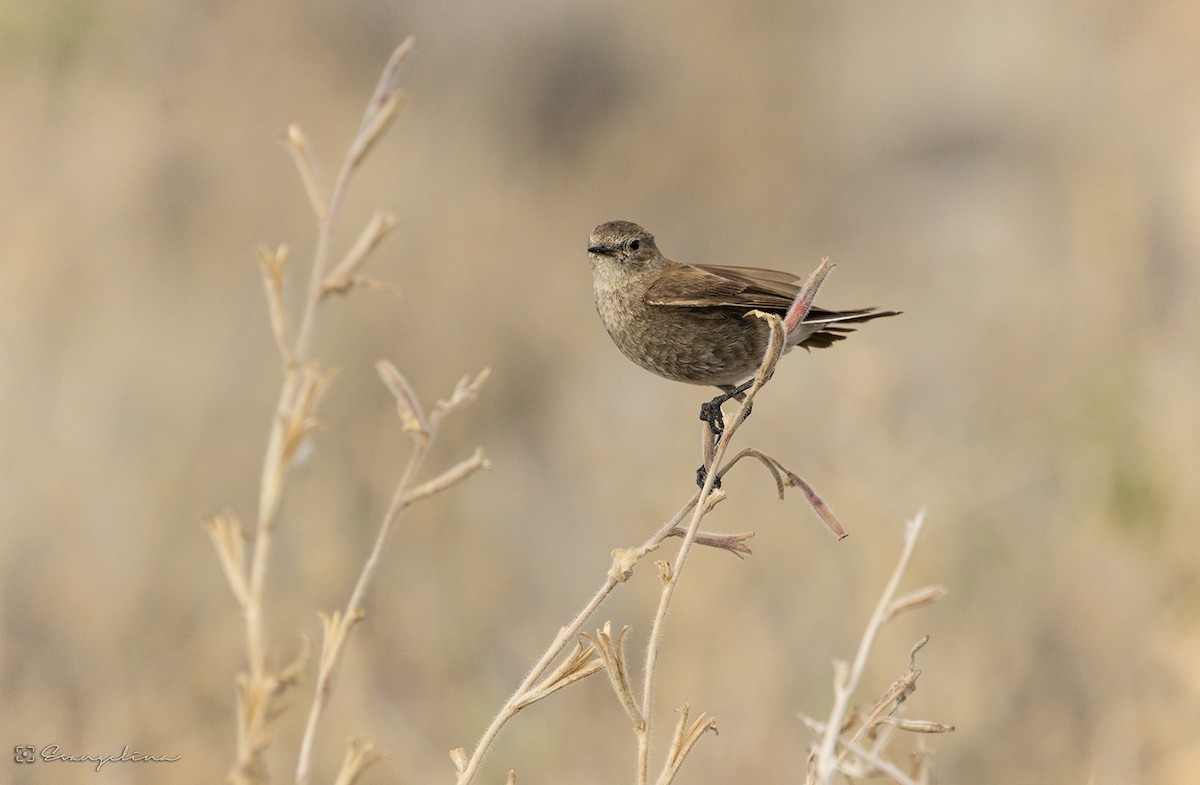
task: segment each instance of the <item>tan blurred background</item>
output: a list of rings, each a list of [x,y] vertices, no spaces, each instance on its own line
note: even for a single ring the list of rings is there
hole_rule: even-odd
[[[800,782],[809,738],[796,712],[827,713],[832,658],[849,657],[899,548],[903,521],[925,504],[930,522],[905,586],[944,583],[947,599],[886,629],[863,687],[868,702],[902,673],[913,641],[931,633],[910,715],[956,723],[958,733],[932,739],[943,783],[1180,783],[1200,780],[1200,264],[1200,9],[1191,2],[748,3],[704,10],[692,3],[205,3],[14,1],[0,15],[0,409],[0,741],[111,755],[124,745],[184,759],[163,765],[1,765],[3,782],[217,782],[234,756],[234,675],[246,660],[240,620],[199,519],[227,507],[253,518],[258,471],[280,377],[253,252],[256,243],[288,241],[305,264],[313,250],[310,211],[278,135],[292,121],[304,127],[331,177],[387,54],[409,32],[421,41],[405,79],[411,99],[355,186],[340,247],[379,205],[400,221],[367,270],[400,290],[334,300],[324,312],[317,354],[339,370],[310,459],[294,472],[271,570],[268,615],[281,662],[318,631],[315,612],[343,605],[407,449],[373,362],[391,358],[430,403],[463,374],[493,368],[481,402],[450,421],[428,469],[447,466],[482,444],[494,470],[410,512],[389,551],[320,737],[316,781],[330,781],[348,738],[373,739],[389,756],[366,782],[450,782],[449,747],[470,745],[542,648],[603,579],[610,549],[639,542],[691,494],[705,390],[667,383],[632,367],[612,346],[593,311],[584,243],[595,223],[622,217],[645,224],[674,259],[809,271],[826,254],[839,265],[820,297],[826,306],[903,308],[904,317],[871,324],[834,350],[788,356],[741,436],[807,477],[836,508],[852,537],[836,544],[797,497],[777,502],[765,473],[740,469],[706,528],[757,531],[752,559],[697,552],[668,625],[658,717],[665,728],[683,701],[718,716],[721,736],[704,738],[683,770],[684,782]],[[607,684],[597,677],[527,711],[500,738],[480,782],[517,767],[522,782],[629,782],[634,740]],[[646,568],[597,617],[630,624],[638,662],[657,590]],[[289,780],[311,678],[278,724],[271,759],[275,781]]]

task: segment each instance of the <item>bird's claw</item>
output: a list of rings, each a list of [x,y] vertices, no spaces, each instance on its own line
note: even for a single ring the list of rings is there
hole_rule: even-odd
[[[723,414],[721,406],[724,401],[723,396],[719,396],[710,401],[703,403],[700,408],[700,419],[705,422],[709,423],[710,428],[714,436],[718,438],[723,434],[725,426]]]
[[[696,482],[698,487],[703,489],[708,476],[708,466],[702,465],[696,470]],[[721,479],[719,475],[714,477],[712,486],[713,490],[721,488]]]

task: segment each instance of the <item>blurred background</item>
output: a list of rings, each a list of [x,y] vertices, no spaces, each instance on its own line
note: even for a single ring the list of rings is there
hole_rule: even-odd
[[[826,255],[838,265],[819,297],[825,307],[887,306],[905,315],[868,325],[835,349],[788,355],[740,435],[817,486],[852,534],[836,543],[797,495],[779,502],[765,472],[739,467],[705,529],[756,532],[750,559],[696,552],[667,626],[657,718],[665,731],[682,702],[717,715],[721,734],[698,744],[681,782],[801,782],[811,735],[796,715],[829,712],[833,658],[849,658],[898,553],[904,521],[925,505],[929,521],[904,588],[943,583],[950,595],[884,630],[858,699],[867,706],[904,672],[912,643],[929,632],[909,716],[955,723],[957,733],[928,739],[943,783],[1180,783],[1200,779],[1200,219],[1200,8],[1190,2],[741,3],[544,2],[171,3],[10,0],[0,19],[0,599],[0,741],[117,755],[123,746],[183,759],[173,764],[3,766],[8,782],[219,782],[234,758],[234,676],[246,663],[241,621],[200,519],[227,509],[253,521],[260,468],[280,377],[254,246],[290,242],[298,296],[315,237],[308,204],[279,136],[290,122],[302,126],[331,178],[388,54],[410,32],[420,40],[405,77],[409,101],[355,183],[338,248],[381,206],[400,222],[365,270],[397,292],[357,291],[323,309],[316,354],[338,370],[307,460],[293,471],[269,578],[269,628],[280,663],[319,633],[316,612],[343,606],[409,449],[373,363],[392,359],[430,406],[464,374],[493,369],[480,401],[447,421],[426,470],[432,474],[484,446],[494,469],[408,512],[372,591],[319,739],[315,781],[331,781],[349,738],[370,739],[389,754],[365,782],[450,782],[449,747],[468,747],[551,638],[602,582],[611,549],[639,543],[691,495],[699,451],[698,405],[713,391],[662,381],[625,361],[594,314],[585,245],[593,225],[620,217],[644,224],[673,259],[809,271]],[[631,780],[634,740],[607,684],[598,676],[527,710],[501,736],[479,781],[600,783]],[[631,626],[630,657],[639,664],[659,582],[646,564],[596,617]],[[270,759],[276,782],[291,778],[311,677],[277,723]]]

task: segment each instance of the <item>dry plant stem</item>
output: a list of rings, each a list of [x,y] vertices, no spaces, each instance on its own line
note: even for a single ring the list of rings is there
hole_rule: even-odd
[[[395,110],[400,94],[397,78],[398,68],[415,47],[415,39],[411,35],[393,52],[368,105],[358,132],[345,157],[326,208],[318,213],[318,240],[310,277],[304,312],[295,345],[295,355],[302,360],[307,354],[312,337],[316,310],[321,300],[323,284],[329,264],[329,247],[352,179],[365,154],[382,133]]]
[[[245,597],[242,608],[246,633],[250,690],[262,685],[267,675],[265,631],[263,621],[263,599],[273,533],[282,501],[287,473],[295,454],[297,426],[306,426],[316,402],[306,405],[306,397],[313,393],[307,378],[316,373],[308,363],[310,346],[314,334],[331,241],[349,185],[365,151],[386,127],[372,120],[379,115],[381,102],[393,112],[398,93],[395,70],[416,44],[411,36],[395,51],[373,96],[359,131],[340,171],[329,205],[322,203],[316,190],[318,184],[313,160],[298,129],[290,128],[288,136],[292,151],[318,218],[318,235],[307,293],[303,306],[296,339],[291,344],[276,298],[278,281],[268,280],[268,298],[272,308],[272,325],[282,358],[284,374],[261,471],[258,515]],[[255,762],[240,753],[234,772],[247,773]],[[282,277],[282,249],[276,256],[277,276]],[[304,422],[296,422],[298,412]]]
[[[426,417],[411,387],[397,369],[385,360],[376,365],[383,380],[396,397],[402,422],[413,437],[414,451],[397,485],[388,508],[383,518],[372,549],[362,569],[343,611],[324,618],[325,636],[314,698],[307,720],[297,765],[296,779],[297,785],[307,785],[316,730],[335,682],[341,658],[353,628],[363,616],[362,604],[400,514],[414,502],[457,484],[478,470],[489,467],[480,448],[469,458],[452,467],[437,477],[415,488],[413,482],[435,438],[441,420],[454,409],[474,399],[489,371],[483,371],[472,381],[467,378],[461,379],[449,401],[439,401],[431,417]]]
[[[285,354],[285,379],[281,389],[263,466],[258,520],[249,581],[251,602],[245,611],[251,676],[255,681],[260,680],[265,670],[265,636],[261,620],[262,597],[269,556],[271,538],[282,497],[284,481],[289,461],[284,460],[283,450],[288,411],[292,410],[300,381],[300,367],[306,362],[316,323],[317,308],[321,300],[322,283],[328,265],[330,244],[350,183],[362,156],[354,152],[366,144],[363,132],[372,131],[376,136],[382,129],[372,129],[365,120],[341,168],[329,204],[318,214],[318,235],[307,293],[295,343],[289,354]],[[398,91],[393,78],[388,79],[386,70],[368,109],[368,116],[380,100],[382,91],[390,90],[393,95]],[[395,52],[389,64],[390,71],[413,50],[416,41],[410,36]]]
[[[611,570],[605,581],[571,622],[562,628],[531,670],[493,719],[477,744],[471,756],[459,772],[457,785],[466,785],[472,781],[486,753],[502,728],[523,706],[523,700],[528,692],[572,640],[576,639],[586,623],[616,586],[628,577]],[[632,551],[642,555],[658,547],[696,503],[698,496],[694,496],[650,538]]]
[[[473,780],[486,753],[505,724],[523,708],[525,696],[572,640],[578,636],[586,623],[616,586],[628,578],[634,563],[647,553],[655,549],[678,528],[680,522],[690,511],[706,511],[706,505],[697,505],[701,498],[713,496],[711,478],[702,491],[692,496],[658,531],[639,546],[626,552],[631,556],[626,572],[621,573],[614,567],[599,588],[572,621],[560,629],[553,641],[502,707],[484,732],[469,758],[459,770],[456,785],[466,785]],[[688,532],[683,535],[688,548],[697,536],[696,527],[689,525]],[[726,430],[727,435],[732,435],[740,425],[740,421]],[[724,454],[724,448],[717,451],[718,461]],[[745,399],[752,400],[754,390]],[[709,476],[720,476],[715,471]]]
[[[803,320],[832,265],[826,257],[800,289],[784,320],[771,316],[766,316],[770,329],[770,339],[766,354],[752,385],[746,392],[737,414],[726,428],[707,464],[710,468],[700,492],[688,527],[673,565],[666,577],[650,634],[645,662],[641,713],[645,720],[644,725],[636,730],[638,747],[637,758],[637,784],[644,785],[648,782],[649,746],[652,729],[652,712],[656,673],[666,616],[703,517],[708,508],[708,501],[719,473],[711,467],[720,467],[734,436],[743,423],[757,393],[771,377],[789,336]]]
[[[309,712],[300,749],[296,773],[296,785],[307,785],[316,731],[333,686],[341,654],[352,628],[361,617],[361,607],[366,591],[374,576],[396,521],[407,504],[406,498],[412,479],[424,461],[431,439],[417,446],[400,480],[378,531],[375,542],[355,585],[341,617],[327,626],[326,632],[327,640],[321,659],[314,699]]]
[[[644,722],[642,726],[635,729],[637,737],[637,784],[644,785],[648,782],[649,744],[652,725],[652,712],[656,669],[663,633],[666,615],[687,559],[699,529],[699,524],[708,507],[707,503],[719,472],[709,471],[692,507],[692,515],[669,577],[665,581],[652,627],[646,656],[641,711]],[[726,428],[709,465],[720,466],[735,435],[744,421],[744,416],[765,380],[758,381],[747,391],[736,416]],[[772,324],[772,343],[783,340],[781,327],[776,319]],[[772,366],[779,356],[768,350],[768,361]]]
[[[856,743],[846,742],[846,748],[853,752],[858,759],[870,765],[875,770],[869,773],[863,772],[853,776],[867,777],[883,773],[900,785],[919,785],[914,779],[906,774],[897,766],[881,756],[877,749],[867,749]],[[806,785],[813,785],[817,782],[815,768],[810,767],[809,773],[806,779]],[[826,731],[827,725],[813,721],[808,724],[815,730],[822,733]]]
[[[664,590],[651,635],[643,697],[643,712],[647,725],[639,734],[639,785],[645,784],[648,768],[649,710],[653,697],[653,662],[657,660],[666,608],[677,584],[680,569],[697,537],[700,519],[710,510],[715,497],[713,490],[715,479],[729,470],[730,466],[708,473],[704,486],[652,536],[639,547],[627,551],[628,562],[616,559],[624,571],[614,564],[604,582],[573,620],[563,627],[521,683],[501,708],[484,732],[468,759],[456,750],[452,754],[458,772],[457,785],[466,785],[473,780],[489,748],[505,724],[520,711],[527,693],[572,640],[581,633],[584,625],[618,584],[628,578],[636,561],[657,547],[676,530],[683,516],[693,513],[677,557],[675,571]],[[732,438],[744,420],[744,415],[757,392],[769,379],[783,350],[786,333],[778,317],[771,316],[766,318],[771,326],[771,342],[754,384],[747,392],[734,423],[729,424],[709,466],[720,466]],[[799,312],[798,320],[802,320],[831,265],[825,258],[797,296],[797,304],[788,313]]]
[[[351,742],[334,785],[354,785],[360,778],[367,768],[382,760],[383,755],[375,751],[374,747],[370,742],[360,745],[356,742]]]
[[[910,666],[907,672],[889,688],[887,692],[877,700],[871,711],[861,721],[854,735],[845,743],[837,761],[840,766],[849,755],[852,747],[856,746],[860,739],[879,724],[886,725],[876,740],[876,750],[882,750],[896,728],[903,727],[908,730],[923,732],[944,732],[954,727],[927,721],[904,720],[890,714],[903,706],[904,701],[915,690],[920,671],[915,668],[916,653],[928,642],[930,636],[926,635],[914,647],[910,656]],[[885,621],[890,617],[890,613],[885,616]]]
[[[882,626],[890,617],[889,610],[901,579],[908,565],[924,521],[924,513],[922,509],[906,526],[904,543],[901,555],[868,623],[852,664],[848,670],[843,662],[835,671],[834,701],[816,756],[816,782],[820,785],[831,783],[837,769],[838,756],[836,748],[852,696],[856,689],[863,673],[868,658]]]
[[[636,561],[659,546],[665,539],[680,531],[679,523],[696,505],[699,498],[698,492],[659,528],[657,532],[640,545],[625,552],[629,560],[617,559],[625,571],[611,570],[603,583],[572,621],[560,629],[553,641],[497,714],[484,733],[471,755],[460,768],[457,784],[464,785],[472,781],[488,749],[506,722],[516,715],[523,706],[526,695],[570,642],[578,636],[586,623],[616,586],[628,578]],[[721,541],[713,546],[737,552]]]

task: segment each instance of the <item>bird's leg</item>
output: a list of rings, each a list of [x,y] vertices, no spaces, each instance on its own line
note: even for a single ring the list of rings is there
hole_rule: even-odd
[[[724,431],[725,424],[721,406],[727,401],[734,398],[743,399],[743,393],[751,387],[755,380],[751,379],[736,387],[722,387],[727,391],[701,405],[699,418],[703,421],[708,422],[713,435],[719,440]],[[750,412],[749,407],[745,413],[745,417],[749,416]]]
[[[709,401],[701,404],[700,419],[709,424],[709,431],[706,437],[704,464],[699,467],[696,474],[697,485],[702,488],[707,478],[710,463],[725,429],[722,405],[733,397],[742,400],[744,392],[752,386],[754,380],[751,379],[736,387],[722,386],[725,392]],[[720,477],[714,480],[713,488],[720,488]],[[751,409],[748,405],[742,419],[749,416]]]

